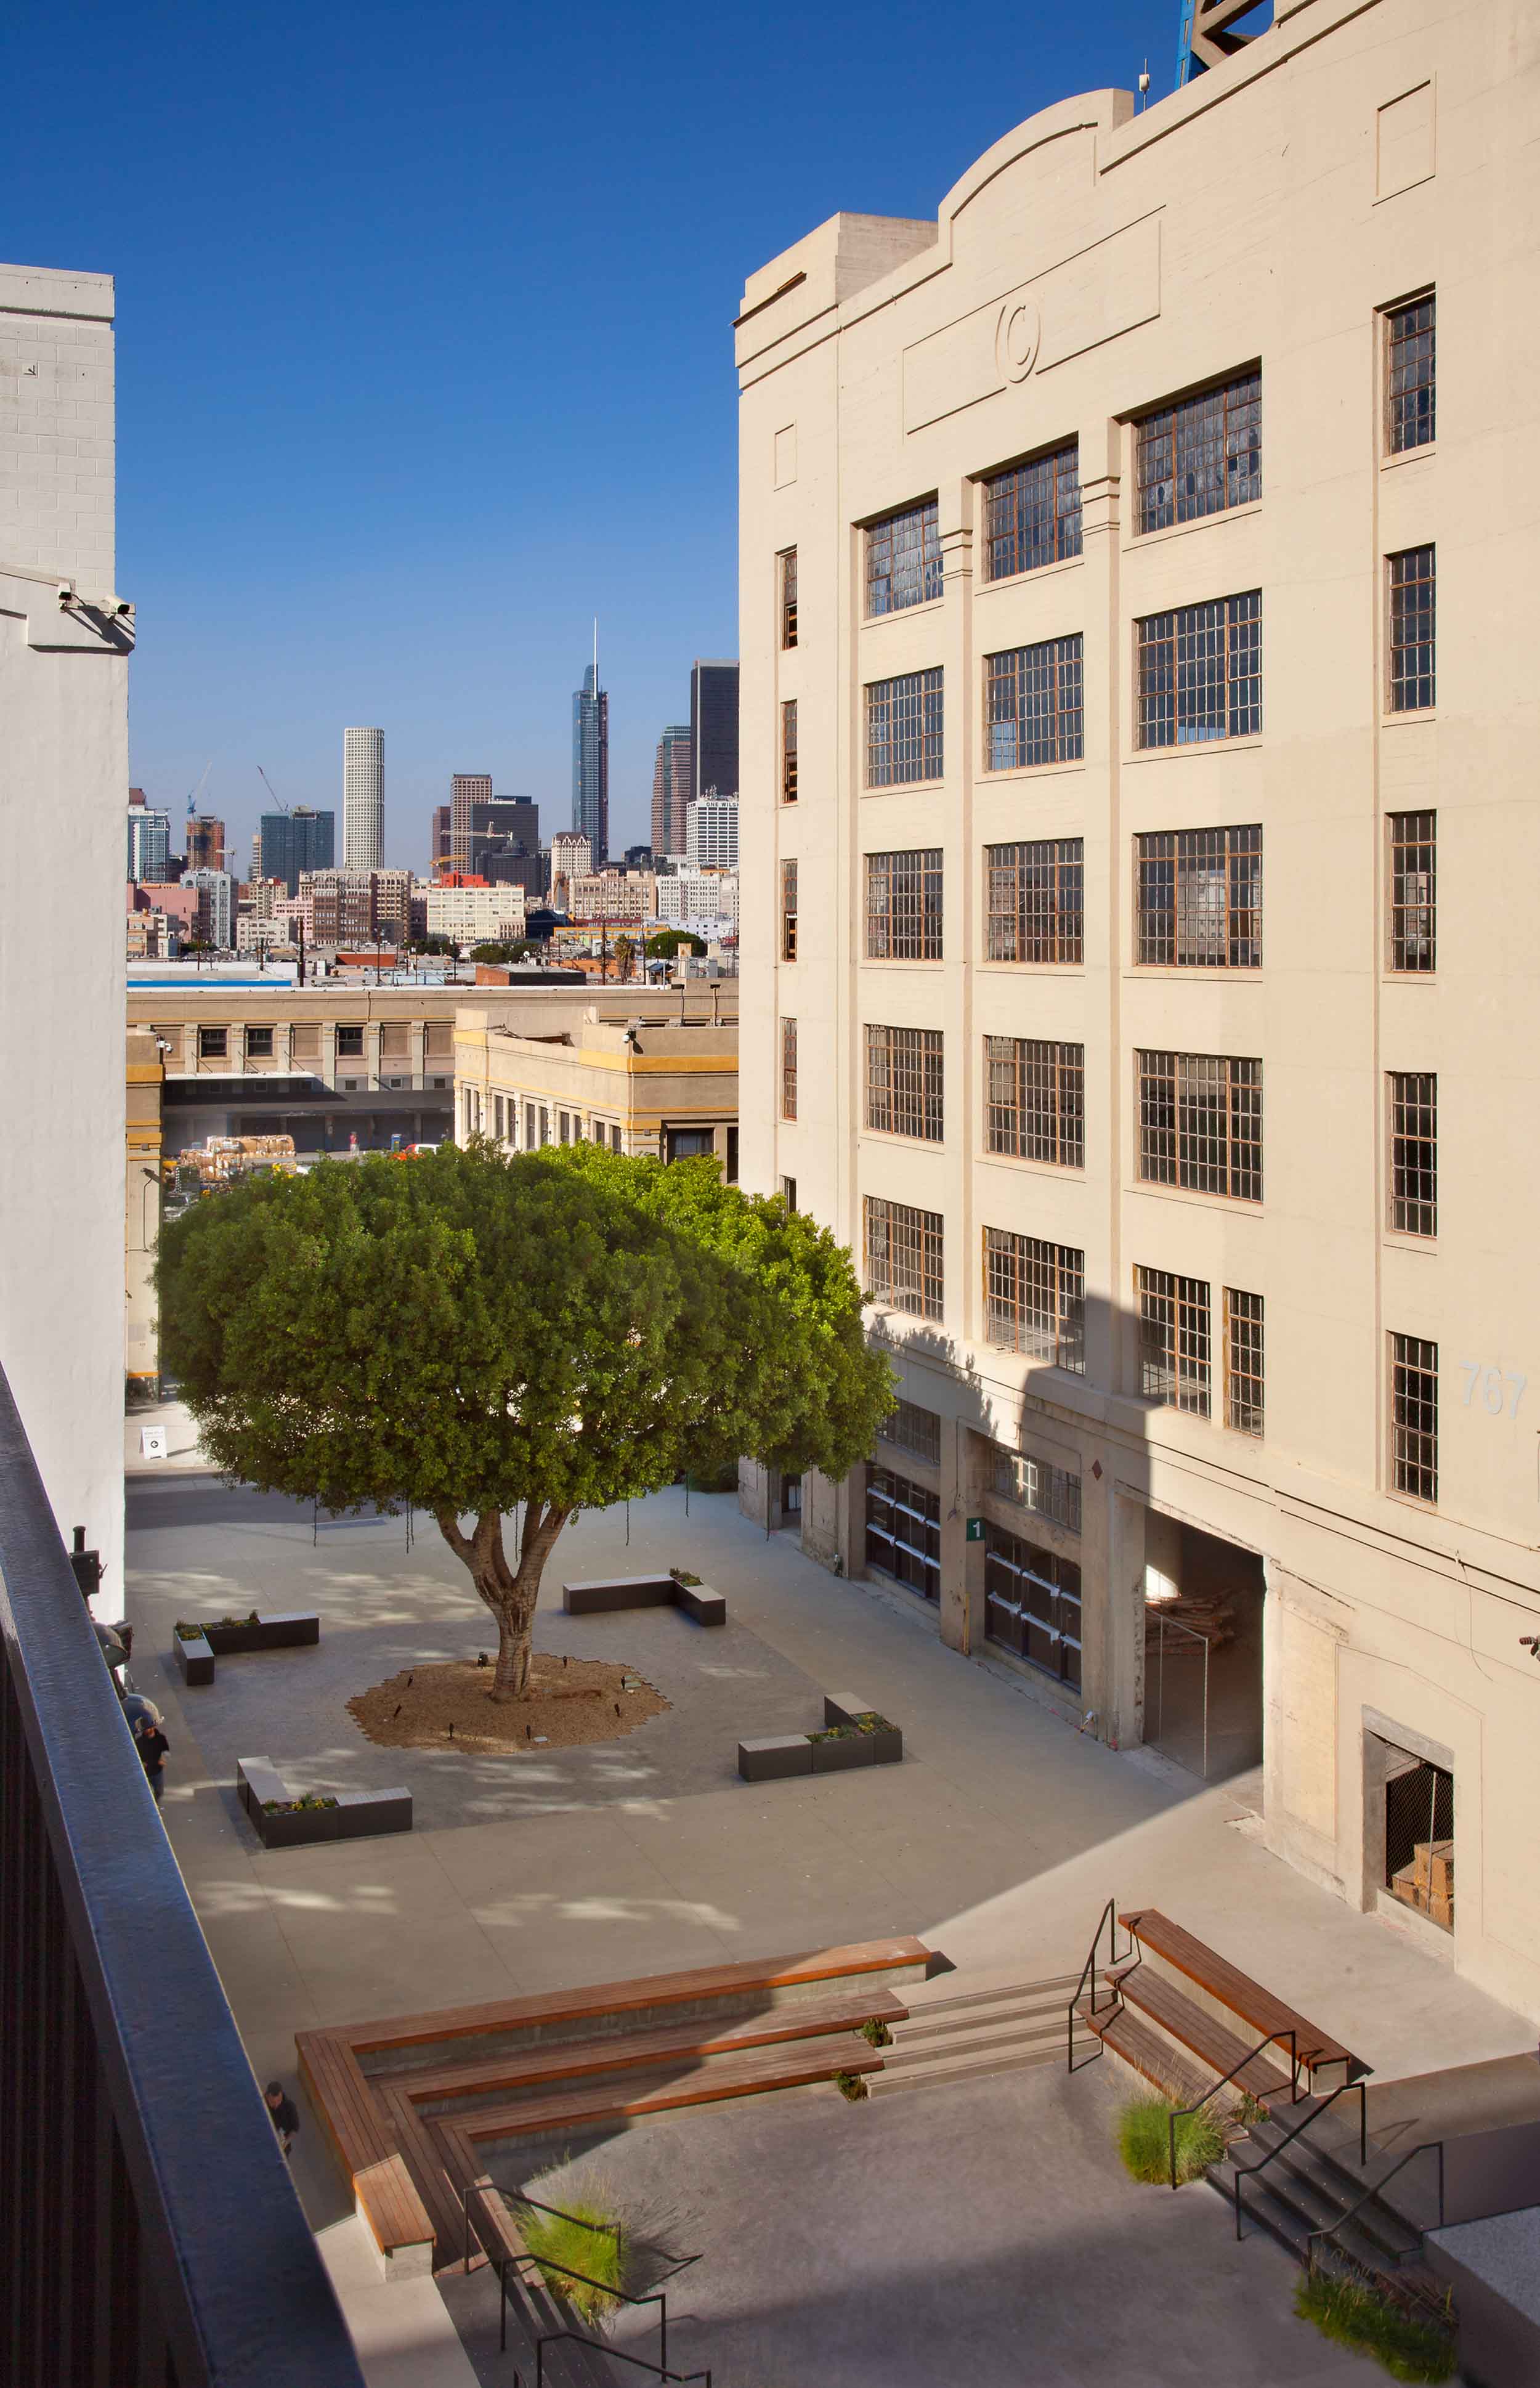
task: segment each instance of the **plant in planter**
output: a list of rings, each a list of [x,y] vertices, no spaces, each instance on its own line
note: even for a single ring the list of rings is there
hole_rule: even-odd
[[[340,1804],[335,1796],[306,1793],[287,1801],[267,1800],[262,1801],[263,1813],[284,1814],[335,1809]]]
[[[1442,2383],[1455,2377],[1457,2356],[1452,2308],[1448,2312],[1449,2329],[1419,2317],[1366,2283],[1316,2270],[1298,2280],[1294,2302],[1296,2314],[1314,2323],[1325,2337],[1377,2360],[1393,2378],[1403,2382]]]
[[[696,1574],[687,1569],[677,1567],[670,1567],[669,1573],[672,1580],[682,1586],[690,1587],[700,1586],[702,1580]]]
[[[892,2035],[887,2024],[879,2018],[870,2018],[859,2026],[860,2034],[874,2049],[886,2047],[892,2044]]]
[[[1117,2124],[1118,2149],[1126,2168],[1135,2180],[1164,2187],[1170,2186],[1170,2102],[1156,2092],[1132,2098],[1119,2111]],[[1220,2123],[1207,2110],[1180,2116],[1176,2128],[1176,2166],[1178,2185],[1193,2180],[1224,2156],[1225,2136]]]
[[[203,1640],[205,1636],[205,1629],[202,1625],[178,1620],[173,1629],[176,1636],[183,1641]]]
[[[867,2098],[868,2092],[866,2081],[863,2076],[845,2071],[839,2071],[833,2077],[834,2085],[847,2102],[857,2102]]]

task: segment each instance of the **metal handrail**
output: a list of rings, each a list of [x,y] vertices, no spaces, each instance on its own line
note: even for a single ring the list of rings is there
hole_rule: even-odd
[[[530,2255],[524,2259],[503,2255],[496,2258],[499,2280],[499,2352],[507,2352],[507,2275],[509,2267],[520,2260],[528,2260],[543,2272],[553,2271],[599,2290],[632,2306],[656,2303],[660,2305],[660,2363],[667,2369],[667,2322],[666,2292],[634,2294],[579,2272],[550,2258]]]
[[[546,2333],[536,2344],[536,2388],[544,2388],[544,2352],[549,2344],[564,2341],[579,2344],[601,2354],[610,2361],[625,2361],[648,2372],[657,2379],[675,2383],[700,2382],[707,2388],[712,2388],[712,2372],[710,2369],[682,2374],[665,2369],[626,2351],[573,2331]]]
[[[597,2234],[619,2238],[621,2227],[596,2222],[547,2204],[531,2195],[521,2186],[497,2183],[486,2176],[466,2183],[462,2191],[462,2272],[469,2272],[471,2246],[470,2199],[489,2190],[553,2217],[573,2222]]]
[[[1423,2142],[1407,2153],[1380,2180],[1370,2185],[1354,2205],[1331,2225],[1318,2227],[1306,2235],[1306,2269],[1312,2273],[1315,2268],[1315,2244],[1318,2240],[1332,2238],[1359,2213],[1361,2209],[1381,2194],[1391,2179],[1416,2157],[1432,2150],[1436,2150],[1438,2160],[1438,2227],[1443,2228],[1445,2221],[1445,2141],[1441,2140],[1434,2142]],[[1400,2251],[1404,2255],[1414,2253],[1416,2248]],[[1416,2243],[1420,2244],[1420,2231]]]
[[[1096,2011],[1096,1958],[1104,1927],[1109,1929],[1109,1953],[1107,1971],[1119,1962],[1116,1949],[1116,1899],[1109,1899],[1104,1908],[1075,1991],[1067,2005],[1067,2070],[1071,2073],[1076,2069],[1074,2047],[1075,2015],[1089,1975],[1092,2013]],[[1137,1942],[1137,1935],[1130,1931],[1125,1957],[1131,1952]],[[1097,2056],[1103,2054],[1103,2047],[1098,2035]]]
[[[1236,2239],[1242,2239],[1243,2179],[1262,2170],[1291,2143],[1313,2125],[1341,2097],[1355,2088],[1360,2094],[1360,2170],[1367,2165],[1367,2077],[1360,2077],[1357,2080],[1342,2084],[1317,2105],[1269,2151],[1254,2165],[1247,2166],[1235,2166],[1233,2188]]]
[[[1170,2184],[1173,2191],[1178,2187],[1176,2161],[1176,2122],[1197,2114],[1218,2091],[1235,2080],[1236,2077],[1275,2042],[1286,2039],[1291,2044],[1291,2102],[1298,2102],[1299,2064],[1295,2026],[1268,2034],[1223,2077],[1213,2083],[1198,2101],[1187,2108],[1168,2110],[1168,2144]]]

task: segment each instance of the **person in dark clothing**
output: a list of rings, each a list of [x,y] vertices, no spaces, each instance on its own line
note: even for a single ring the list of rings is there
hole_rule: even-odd
[[[136,1721],[133,1728],[136,1746],[157,1804],[160,1804],[164,1786],[163,1761],[170,1749],[170,1745],[162,1731],[158,1714],[145,1702],[146,1712]]]
[[[264,2095],[275,2132],[286,2160],[289,2156],[293,2140],[299,2131],[300,2124],[297,2110],[279,2081],[273,2080],[267,2085]]]

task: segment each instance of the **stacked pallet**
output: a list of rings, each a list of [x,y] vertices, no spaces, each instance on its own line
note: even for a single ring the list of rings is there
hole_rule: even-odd
[[[1165,1646],[1168,1658],[1186,1651],[1198,1655],[1190,1634],[1197,1634],[1214,1650],[1234,1639],[1234,1609],[1232,1601],[1220,1592],[1184,1592],[1166,1599],[1146,1601],[1145,1640],[1147,1652],[1157,1649],[1161,1637],[1159,1620],[1189,1630],[1165,1635]]]
[[[1452,1929],[1454,1919],[1454,1864],[1452,1838],[1415,1844],[1412,1862],[1395,1873],[1390,1886],[1395,1898],[1445,1929]]]

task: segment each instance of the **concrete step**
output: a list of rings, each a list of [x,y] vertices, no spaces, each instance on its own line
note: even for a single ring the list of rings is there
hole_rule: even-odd
[[[1010,1985],[915,2005],[908,2020],[893,2026],[893,2047],[884,2051],[883,2072],[869,2082],[870,2095],[892,2095],[895,2091],[1062,2061],[1067,1996],[1075,1987],[1074,1977],[1055,1977],[1037,1984]]]

